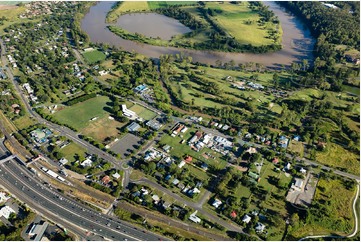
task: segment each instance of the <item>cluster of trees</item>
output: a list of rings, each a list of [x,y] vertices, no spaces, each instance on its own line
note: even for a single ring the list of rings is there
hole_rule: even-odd
[[[205,25],[191,14],[183,10],[177,6],[173,5],[166,8],[161,8],[154,10],[157,12],[166,16],[174,18],[180,21],[180,22],[188,27],[193,30],[197,30],[205,28]]]
[[[96,93],[92,93],[90,94],[85,94],[81,96],[75,98],[67,101],[67,102],[63,103],[66,105],[71,106],[77,103],[85,101],[92,98],[96,97],[97,94]]]
[[[9,221],[15,226],[9,227],[5,225],[6,224],[1,223],[0,228],[1,233],[0,234],[0,240],[3,241],[22,241],[23,239],[21,235],[22,232],[29,223],[34,219],[35,215],[34,213],[33,213],[28,209],[24,207],[20,210],[22,210],[23,215],[22,217],[14,216],[10,216]]]

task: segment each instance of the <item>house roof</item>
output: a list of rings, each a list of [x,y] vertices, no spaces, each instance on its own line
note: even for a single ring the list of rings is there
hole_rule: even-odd
[[[109,176],[107,175],[103,177],[102,180],[103,184],[108,184],[110,181],[111,180]]]
[[[237,213],[234,211],[232,211],[230,215],[233,219],[234,218],[237,217]]]
[[[187,156],[185,159],[185,161],[190,162],[192,161],[192,157],[191,156]]]
[[[136,131],[141,127],[138,123],[134,122],[133,122],[126,128],[130,131]]]

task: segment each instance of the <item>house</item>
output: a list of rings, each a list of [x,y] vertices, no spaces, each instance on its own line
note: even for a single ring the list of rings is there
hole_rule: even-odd
[[[186,186],[182,183],[180,183],[176,186],[181,190],[183,190],[185,187]]]
[[[213,204],[212,202],[212,206],[215,206],[213,207],[218,208],[222,203],[223,202],[218,199],[214,199]]]
[[[41,221],[41,222],[37,224],[33,223],[32,227],[31,228],[28,233],[29,237],[31,237],[33,241],[41,241],[44,234],[49,224],[47,221]]]
[[[274,157],[272,161],[272,163],[277,164],[278,164],[279,160],[277,157]]]
[[[232,217],[230,218],[234,218],[233,219],[237,217],[237,215],[236,211],[233,210],[230,215]]]
[[[264,230],[266,226],[263,224],[258,222],[256,225],[255,229],[257,233],[262,233]]]
[[[154,194],[152,197],[152,198],[155,204],[156,203],[157,204],[160,200],[159,196]]]
[[[300,141],[301,137],[299,135],[295,135],[293,138],[293,140],[298,141]]]
[[[180,168],[182,168],[186,163],[183,159],[178,166]]]
[[[188,128],[184,126],[181,130],[181,131],[179,132],[184,133],[188,130]]]
[[[176,178],[172,181],[173,186],[174,185],[180,184],[179,183],[180,181]]]
[[[82,162],[81,165],[81,166],[86,167],[90,167],[92,164],[92,160],[88,158]]]
[[[187,156],[184,160],[188,163],[192,162],[192,157],[191,156]]]
[[[242,218],[242,222],[246,223],[247,225],[251,220],[252,218],[247,214],[243,216],[245,217]]]
[[[164,151],[168,153],[170,152],[168,151],[170,151],[172,147],[169,145],[164,145],[163,148]]]
[[[197,209],[195,212],[190,215],[189,220],[190,220],[196,223],[200,223],[201,221],[201,219],[200,218],[196,216],[197,212]]]
[[[64,165],[68,163],[68,160],[67,159],[63,157],[63,158],[60,159],[59,162],[61,165]]]
[[[155,130],[159,130],[162,126],[162,124],[156,120],[154,118],[153,120],[149,120],[146,124],[147,126]]]
[[[307,170],[302,167],[301,167],[299,171],[303,174],[306,174]]]
[[[143,187],[142,187],[140,191],[142,194],[143,195],[148,195],[149,193],[149,191]]]
[[[285,171],[289,171],[291,168],[291,164],[288,162],[284,168],[283,170]]]
[[[127,130],[130,132],[135,132],[141,128],[141,127],[138,123],[134,122],[132,122],[128,127],[127,125]]]
[[[288,145],[289,139],[284,136],[280,136],[278,143],[280,147],[281,147],[286,149]]]
[[[203,138],[202,142],[206,145],[212,140],[212,135],[208,134],[206,134]]]
[[[165,177],[165,181],[169,181],[170,180],[172,176],[169,174]]]
[[[189,141],[188,144],[192,144],[199,140],[202,136],[202,133],[199,131],[197,131],[194,135]]]
[[[162,205],[164,209],[166,209],[170,207],[171,203],[170,203],[166,201],[165,202],[164,201]]]
[[[105,176],[101,179],[101,180],[104,185],[107,185],[111,180],[109,176],[107,175]]]
[[[304,183],[303,179],[297,178],[295,178],[295,182],[291,185],[291,189],[295,191],[301,191],[303,187],[303,181]]]
[[[250,147],[245,151],[248,152],[249,154],[253,154],[258,152],[257,151],[256,148],[252,147]]]
[[[208,170],[208,165],[206,163],[202,163],[201,168],[206,171]]]
[[[147,90],[149,89],[146,84],[141,84],[143,85],[140,85],[135,88],[134,89],[135,92],[141,94],[142,94]]]
[[[9,218],[12,213],[16,213],[15,212],[12,208],[13,207],[7,206],[5,206],[1,208],[0,211],[0,218],[3,217],[6,219],[10,219]]]
[[[198,188],[194,187],[194,188],[188,191],[187,193],[191,196],[193,196],[195,194],[200,193],[200,190]]]
[[[112,177],[116,178],[114,179],[119,179],[121,177],[120,174],[116,172],[117,173],[112,174]]]

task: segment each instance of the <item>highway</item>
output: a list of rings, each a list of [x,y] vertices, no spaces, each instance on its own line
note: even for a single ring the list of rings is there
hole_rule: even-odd
[[[93,232],[110,240],[149,240],[153,241],[158,240],[165,240],[165,238],[159,236],[114,218],[100,213],[86,207],[66,197],[47,185],[43,185],[41,181],[23,165],[22,165],[14,159],[0,165],[0,181],[3,186],[31,208],[33,208],[37,211],[44,214],[50,214],[51,220],[57,223],[62,224],[69,223],[73,225]]]

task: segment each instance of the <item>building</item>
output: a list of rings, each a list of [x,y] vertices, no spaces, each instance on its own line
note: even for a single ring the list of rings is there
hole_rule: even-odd
[[[107,175],[105,176],[101,179],[101,180],[104,185],[107,185],[111,180],[109,176]]]
[[[295,178],[295,182],[292,184],[291,189],[295,191],[301,191],[303,187],[303,183],[304,183],[303,179],[297,178]]]
[[[92,160],[88,158],[82,162],[81,165],[81,166],[86,167],[90,167],[92,164]]]
[[[198,131],[194,134],[194,135],[189,141],[189,142],[187,143],[192,144],[199,140],[202,136],[203,135],[202,132]]]
[[[186,163],[183,159],[178,166],[180,168],[182,168]]]
[[[59,162],[61,165],[64,165],[68,163],[68,160],[67,159],[63,157],[63,158],[60,159]]]
[[[127,108],[125,104],[122,104],[122,109],[123,115],[129,118],[135,119],[137,116],[135,112],[128,109]]]
[[[284,136],[280,136],[278,143],[280,147],[281,147],[286,149],[288,145],[289,139]]]
[[[135,88],[134,89],[135,93],[143,94],[143,93],[149,89],[146,84],[141,84],[143,85],[140,85]]]
[[[12,213],[16,213],[15,212],[12,208],[13,207],[7,206],[5,206],[1,208],[0,211],[0,218],[3,217],[6,219],[10,219],[9,218]]]
[[[127,130],[130,132],[135,132],[139,130],[140,127],[141,129],[141,127],[138,123],[134,122],[132,122],[128,127],[127,125]]]
[[[251,220],[252,218],[247,214],[242,218],[242,222],[246,223],[247,225]]]
[[[43,235],[49,224],[49,223],[45,221],[41,221],[41,222],[37,224],[33,224],[28,233],[29,237],[34,238],[31,240],[38,241],[42,240]]]
[[[256,225],[255,229],[257,233],[262,233],[264,230],[266,226],[263,224],[258,222]]]
[[[232,217],[230,218],[234,218],[233,219],[237,217],[237,215],[236,211],[233,210],[230,215]]]
[[[213,207],[218,208],[222,203],[223,202],[218,199],[214,199],[213,204],[212,202],[212,206],[215,206]]]
[[[149,120],[146,124],[147,126],[155,130],[159,130],[162,126],[162,124],[155,119],[151,120]]]
[[[201,221],[202,220],[198,217],[196,215],[198,211],[196,210],[195,212],[190,215],[189,220],[190,220],[196,223],[200,223]]]
[[[164,145],[163,148],[164,151],[168,153],[170,152],[168,151],[170,151],[172,147],[169,145]]]
[[[115,178],[115,179],[119,179],[121,177],[120,174],[116,172],[117,173],[115,173],[111,176]]]

